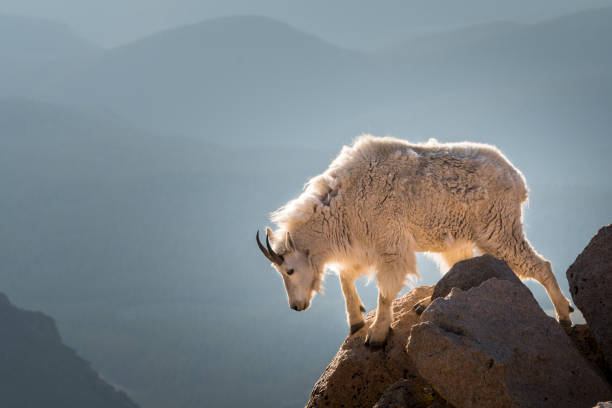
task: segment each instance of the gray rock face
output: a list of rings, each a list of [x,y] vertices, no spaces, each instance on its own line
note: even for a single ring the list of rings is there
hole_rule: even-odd
[[[353,335],[348,337],[313,388],[307,407],[363,407],[371,408],[381,397],[386,390],[399,380],[405,379],[412,384],[411,391],[401,395],[409,403],[408,407],[426,407],[430,405],[414,405],[428,402],[433,403],[431,389],[418,375],[414,366],[405,351],[406,343],[412,326],[420,319],[412,309],[412,305],[418,300],[432,295],[433,287],[418,287],[393,302],[394,318],[391,326],[393,331],[389,336],[386,346],[382,349],[374,351],[364,345],[367,328],[373,321],[375,312],[370,312],[366,317],[366,325]]]
[[[568,407],[592,406],[599,401],[611,399],[612,390],[591,368],[556,321],[543,312],[528,289],[521,283],[493,278],[467,291],[453,288],[448,298],[437,298],[421,317],[422,322],[412,328],[407,350],[419,373],[444,399],[456,407]]]
[[[387,389],[373,408],[452,408],[452,406],[440,398],[434,390],[429,386],[414,380],[402,379],[397,382]]]
[[[580,354],[592,365],[590,366],[608,380],[608,382],[612,384],[612,374],[606,364],[602,351],[587,325],[583,324],[584,325],[575,325],[565,331],[573,342]]]
[[[505,261],[496,258],[486,253],[485,255],[458,262],[444,275],[436,285],[432,297],[432,301],[438,298],[447,296],[454,287],[465,291],[473,287],[477,287],[482,283],[492,278],[514,282],[520,284],[520,280],[509,267]]]
[[[598,233],[593,237],[587,246],[570,267],[567,272],[571,295],[574,302],[582,312],[589,326],[594,337],[602,351],[608,367],[608,373],[612,368],[612,224],[600,229]]]

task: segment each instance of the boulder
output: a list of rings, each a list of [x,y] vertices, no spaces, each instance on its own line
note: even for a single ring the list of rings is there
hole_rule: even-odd
[[[439,395],[430,387],[416,377],[415,379],[403,379],[398,381],[386,390],[373,408],[452,408],[452,406],[439,397]]]
[[[578,325],[575,325],[570,328],[566,329],[566,333],[571,339],[578,350],[585,359],[590,363],[592,367],[604,377],[607,378],[608,382],[612,383],[612,374],[606,364],[602,351],[591,332],[590,328],[585,324]]]
[[[592,408],[612,408],[612,401],[607,401],[605,402],[599,402]]]
[[[588,364],[556,321],[543,312],[527,287],[520,283],[492,278],[478,286],[465,291],[453,287],[448,297],[436,299],[421,316],[422,322],[413,326],[407,350],[419,373],[444,399],[456,407],[586,407],[610,398],[612,391],[609,386]]]
[[[348,337],[313,388],[307,407],[373,407],[387,389],[401,379],[405,379],[416,384],[406,396],[408,406],[420,407],[424,405],[410,405],[432,400],[430,389],[419,377],[414,366],[405,351],[406,342],[411,328],[420,319],[411,308],[416,301],[432,294],[434,287],[418,287],[393,302],[394,318],[386,346],[379,350],[372,350],[364,345],[367,328],[374,320],[375,310],[366,315],[366,325],[353,335]]]
[[[458,288],[464,291],[477,286],[491,278],[496,278],[502,280],[507,280],[519,284],[522,282],[510,268],[505,261],[496,258],[488,254],[458,262],[445,274],[435,286],[431,299],[432,301],[438,298],[447,296],[451,291],[452,288]]]
[[[570,267],[567,272],[571,295],[574,302],[581,311],[591,330],[595,339],[602,351],[609,371],[612,367],[612,224],[600,229]]]

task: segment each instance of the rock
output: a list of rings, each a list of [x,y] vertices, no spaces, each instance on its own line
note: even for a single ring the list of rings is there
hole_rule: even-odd
[[[452,406],[444,401],[432,388],[418,379],[403,379],[398,381],[386,390],[373,408],[452,408]]]
[[[436,299],[421,317],[422,322],[413,327],[407,350],[419,373],[445,400],[457,407],[587,407],[612,396],[612,390],[591,368],[556,321],[543,312],[524,284],[493,278],[467,291],[454,288],[448,297]]]
[[[570,267],[567,272],[571,295],[574,302],[581,311],[598,344],[602,351],[609,370],[612,370],[612,224],[600,229]]]
[[[565,331],[583,357],[590,363],[592,367],[604,377],[607,378],[608,382],[612,383],[612,374],[607,366],[602,352],[591,332],[587,324],[580,325],[575,325]]]
[[[599,402],[592,408],[612,408],[612,401],[607,401],[605,402]]]
[[[477,286],[491,278],[506,280],[520,284],[520,280],[510,268],[505,261],[496,258],[488,254],[458,262],[445,274],[435,286],[431,300],[447,296],[450,292],[452,288],[458,288],[464,291]]]
[[[0,292],[0,407],[76,407],[99,408],[139,408],[125,393],[119,391],[102,379],[89,363],[77,355],[75,351],[63,344],[61,337],[54,320],[43,313],[23,310],[12,305],[6,296]]]
[[[366,317],[366,326],[353,335],[348,337],[313,388],[307,407],[372,407],[389,387],[403,378],[421,385],[425,384],[419,377],[405,350],[406,343],[411,327],[420,319],[412,310],[412,306],[416,301],[432,294],[434,287],[418,287],[393,302],[394,316],[391,333],[384,348],[374,351],[364,345],[367,327],[373,322],[375,311],[370,312]],[[419,395],[419,390],[416,385],[407,395],[407,399],[414,398],[415,404],[432,397],[424,391],[423,395]]]

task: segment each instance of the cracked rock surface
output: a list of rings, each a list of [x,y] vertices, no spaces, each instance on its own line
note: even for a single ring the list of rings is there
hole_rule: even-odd
[[[456,407],[564,407],[593,406],[599,401],[609,400],[612,392],[609,386],[590,366],[579,353],[558,323],[543,312],[527,287],[520,283],[492,278],[477,287],[465,291],[453,288],[447,298],[437,298],[421,316],[421,322],[413,327],[407,350],[419,373],[444,399]]]

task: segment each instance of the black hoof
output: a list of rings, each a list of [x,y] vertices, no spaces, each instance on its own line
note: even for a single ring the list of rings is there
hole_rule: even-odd
[[[570,305],[569,306],[569,312],[572,313],[576,310]]]
[[[358,331],[365,326],[365,322],[363,321],[362,321],[361,322],[351,325],[350,330],[350,335],[352,335]]]
[[[368,339],[367,338],[365,344],[371,351],[379,350],[385,347],[386,343],[386,340],[382,341],[371,341]]]
[[[420,315],[425,311],[426,307],[422,302],[417,302],[413,307],[413,309],[417,315]]]
[[[567,319],[567,320],[564,319],[559,321],[560,326],[564,328],[570,328],[572,327],[572,323],[571,320]]]
[[[379,341],[375,341],[371,340],[369,333],[366,337],[365,343],[366,347],[368,347],[372,350],[376,350],[385,347],[390,336],[392,332],[393,332],[391,328],[389,327],[387,334],[383,340]]]
[[[366,311],[365,307],[363,306],[365,305],[360,305],[360,309],[361,313],[365,313]]]

